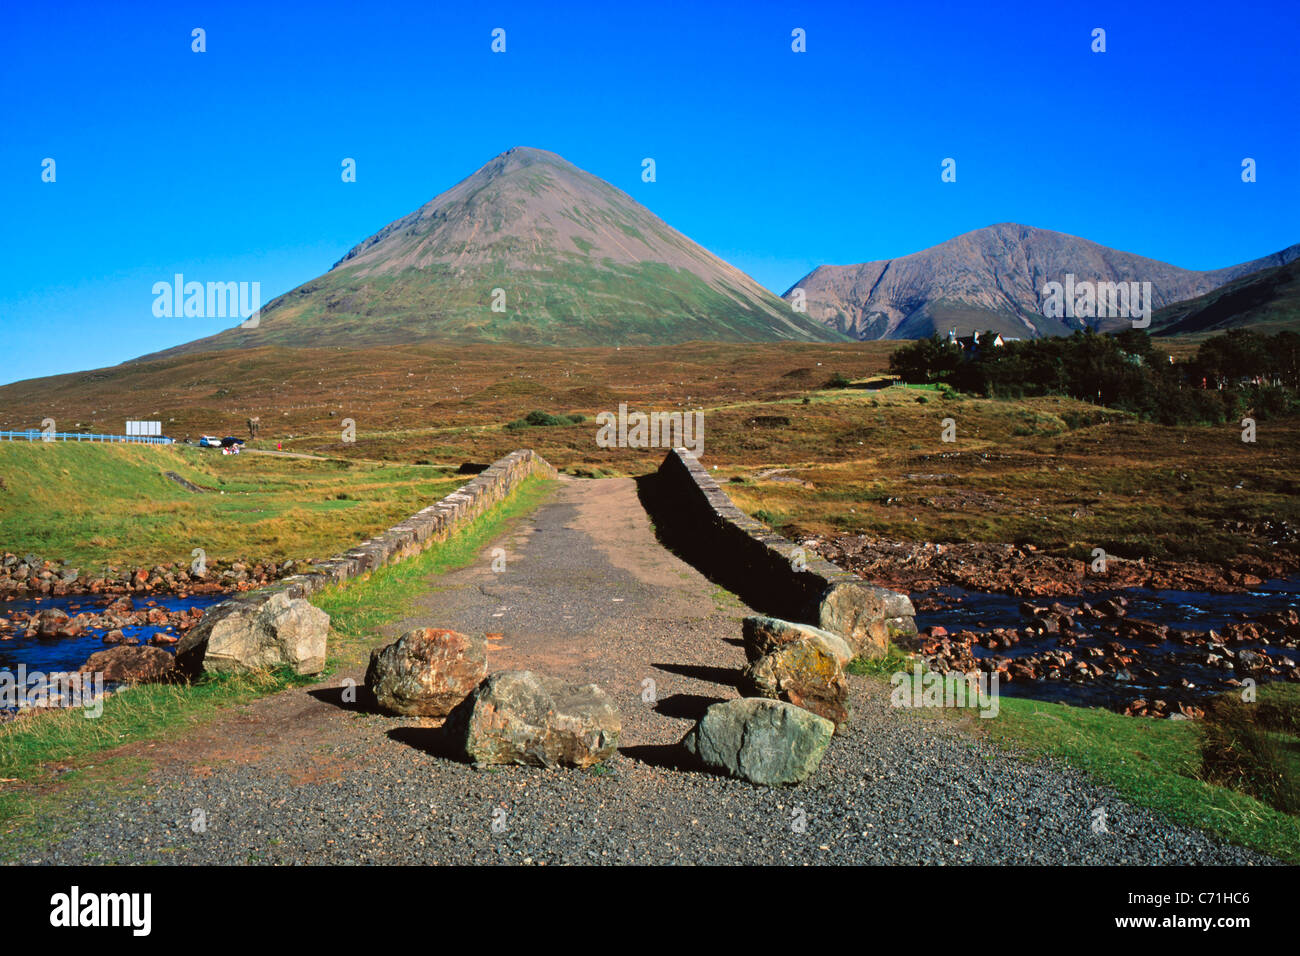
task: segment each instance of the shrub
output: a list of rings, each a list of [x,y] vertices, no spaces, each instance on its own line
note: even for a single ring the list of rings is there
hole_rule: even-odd
[[[582,423],[586,419],[582,414],[572,413],[565,415],[558,415],[535,409],[522,418],[515,420],[504,426],[508,429],[514,430],[526,427],[551,427]]]

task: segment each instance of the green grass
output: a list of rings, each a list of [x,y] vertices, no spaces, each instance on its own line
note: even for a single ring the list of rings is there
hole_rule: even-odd
[[[219,716],[227,708],[288,688],[317,682],[320,676],[302,677],[284,670],[235,676],[206,677],[192,685],[139,685],[122,690],[105,701],[102,716],[89,720],[80,708],[57,711],[0,726],[0,809],[0,860],[20,853],[23,846],[38,844],[76,817],[86,799],[103,796],[105,790],[135,783],[148,770],[147,761],[112,756],[109,751],[137,740],[176,735]]]
[[[885,655],[877,658],[856,657],[845,666],[846,673],[861,676],[870,676],[888,680],[895,672],[904,672],[910,674],[916,661],[907,653],[890,644]]]
[[[1202,779],[1251,795],[1282,812],[1294,815],[1300,814],[1300,686],[1273,688],[1263,701],[1245,702],[1239,695],[1225,694],[1215,697],[1207,711],[1201,742]]]
[[[1150,809],[1179,824],[1203,829],[1229,842],[1248,847],[1293,864],[1300,863],[1300,817],[1283,813],[1250,795],[1202,780],[1201,742],[1204,730],[1199,721],[1148,720],[1131,718],[1103,709],[1075,707],[1003,696],[998,717],[978,722],[994,742],[1033,757],[1046,756],[1058,758],[1115,788],[1124,799]],[[1283,695],[1298,695],[1300,688],[1265,684],[1259,691],[1261,704]],[[1293,749],[1298,742],[1292,737],[1289,744]]]
[[[85,571],[108,565],[190,562],[193,548],[203,547],[209,561],[303,559],[323,557],[337,550],[337,542],[360,539],[383,530],[457,487],[465,479],[442,468],[339,460],[320,461],[248,454],[227,457],[208,449],[129,445],[0,442],[0,548],[71,562]],[[209,491],[194,494],[164,476],[168,470]]]
[[[530,282],[510,286],[506,313],[486,310],[492,289],[519,277],[518,268],[508,276],[502,265],[436,263],[376,277],[352,265],[334,270],[313,283],[310,297],[278,299],[262,311],[265,320],[256,332],[231,330],[222,346],[238,348],[300,343],[303,329],[310,326],[314,343],[348,348],[426,340],[432,335],[444,340],[527,345],[600,346],[617,341],[624,347],[714,339],[761,342],[792,338],[813,342],[844,342],[843,335],[794,311],[773,294],[705,280],[691,271],[653,262],[619,263],[594,257],[582,245],[538,257],[521,243],[518,251]],[[330,301],[359,295],[373,303],[363,322],[330,306]],[[437,289],[438,308],[431,317],[429,307],[430,289]]]
[[[88,720],[80,709],[53,712],[0,726],[0,816],[0,859],[10,858],[74,823],[89,798],[105,799],[139,785],[149,768],[149,761],[110,753],[123,744],[174,737],[220,716],[226,709],[291,687],[317,684],[323,675],[304,677],[284,671],[204,678],[192,685],[138,685],[107,698],[101,717]],[[331,615],[330,652],[326,674],[361,664],[366,658],[380,628],[406,617],[415,599],[428,590],[428,577],[469,565],[479,557],[484,546],[504,532],[513,521],[533,510],[553,491],[555,482],[534,477],[526,480],[493,509],[415,557],[319,592],[312,601]]]

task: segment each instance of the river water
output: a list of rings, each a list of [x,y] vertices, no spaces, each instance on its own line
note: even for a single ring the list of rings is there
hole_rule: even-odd
[[[39,671],[47,673],[76,671],[91,654],[107,647],[102,641],[106,629],[87,628],[83,634],[74,638],[27,638],[20,632],[0,630],[0,669],[15,669],[22,663],[28,672]],[[7,616],[14,611],[31,613],[50,608],[58,608],[73,617],[80,613],[99,614],[121,595],[69,595],[18,600],[0,604],[0,612]],[[183,598],[170,595],[150,594],[131,597],[138,611],[154,606],[171,611],[180,611],[195,607],[204,609],[225,599],[225,594],[187,596]],[[165,626],[142,625],[121,628],[125,636],[138,638],[140,644],[146,644],[155,633],[162,632],[180,636]]]
[[[1083,634],[1069,650],[1081,660],[1085,649],[1118,641],[1141,658],[1143,665],[1159,672],[1158,679],[1108,674],[1083,683],[1066,680],[1016,680],[1000,682],[1000,694],[1116,709],[1137,698],[1192,702],[1232,689],[1225,681],[1239,675],[1205,664],[1206,648],[1173,641],[1155,645],[1120,636],[1104,626],[1115,622],[1079,616],[1073,630]],[[1126,618],[1146,620],[1189,631],[1221,631],[1229,624],[1255,620],[1270,612],[1300,609],[1300,575],[1267,582],[1247,592],[1231,594],[1147,589],[1098,590],[1059,600],[1069,608],[1083,601],[1095,605],[1119,595],[1128,600]],[[938,624],[951,634],[964,630],[982,634],[995,628],[1022,629],[1027,622],[1020,609],[1023,598],[949,587],[912,596],[917,600],[931,597],[944,606],[916,612],[916,625],[921,629]],[[978,659],[1001,657],[1011,659],[1058,648],[1056,634],[1022,640],[1008,649],[990,650],[976,646],[974,656]],[[1231,643],[1232,651],[1251,650],[1291,667],[1300,662],[1300,650],[1250,641]],[[1051,598],[1034,599],[1036,605],[1051,604]]]

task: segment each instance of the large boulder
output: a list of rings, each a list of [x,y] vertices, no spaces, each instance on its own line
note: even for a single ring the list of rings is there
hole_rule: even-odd
[[[330,616],[302,599],[278,591],[266,600],[233,600],[209,608],[197,625],[188,631],[177,647],[177,664],[186,674],[195,675],[202,671],[213,673],[234,673],[287,666],[299,674],[319,673],[324,667]]]
[[[847,723],[850,715],[848,700],[849,682],[838,660],[816,640],[796,640],[782,645],[772,652],[752,662],[744,671],[744,680],[753,696],[785,701],[812,712],[834,723],[838,729]]]
[[[484,636],[469,636],[452,630],[421,628],[406,633],[393,643],[372,652],[365,682],[381,707],[392,713],[416,716],[446,716],[482,683],[487,671],[487,642]]]
[[[93,653],[79,669],[82,674],[103,673],[103,681],[123,683],[169,682],[177,676],[175,661],[172,655],[159,648],[145,645],[138,646],[121,645]]]
[[[879,658],[887,653],[891,636],[915,633],[913,605],[907,595],[862,583],[840,583],[829,587],[822,595],[815,608],[813,617],[821,628],[843,636],[858,657]]]
[[[711,769],[758,784],[771,786],[798,783],[816,771],[835,730],[832,722],[786,702],[760,698],[741,698],[711,705],[697,724],[684,738],[683,746]]]
[[[751,616],[745,618],[743,624],[744,647],[747,658],[751,663],[791,643],[802,641],[814,643],[832,655],[843,668],[854,656],[854,651],[845,639],[834,633],[811,625],[796,623],[765,616]]]
[[[531,671],[509,671],[492,675],[463,703],[452,720],[453,732],[463,740],[464,754],[477,765],[514,764],[552,768],[561,766],[588,767],[606,760],[616,751],[621,731],[621,718],[612,700],[595,684],[577,685]]]

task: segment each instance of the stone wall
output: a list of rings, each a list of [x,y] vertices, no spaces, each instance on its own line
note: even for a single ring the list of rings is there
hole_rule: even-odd
[[[739,509],[689,450],[672,449],[654,476],[644,483],[642,493],[661,537],[684,557],[758,611],[793,621],[809,623],[842,633],[856,626],[864,633],[853,635],[863,653],[882,654],[889,639],[915,635],[914,610],[907,595],[871,585],[853,573],[801,548]],[[862,619],[857,625],[847,625],[844,618],[845,595],[851,595]]]
[[[556,478],[556,469],[529,448],[512,452],[439,501],[389,529],[327,560],[312,564],[307,571],[284,578],[270,585],[236,595],[208,609],[203,619],[221,617],[241,608],[255,611],[277,594],[284,593],[290,598],[307,598],[328,585],[345,582],[378,568],[418,554],[435,542],[445,540],[457,527],[475,519],[506,497],[525,479],[534,475]],[[178,658],[203,653],[200,647],[189,648],[183,640],[178,649]],[[202,619],[192,633],[205,633]],[[200,665],[200,661],[188,661],[191,670]]]

